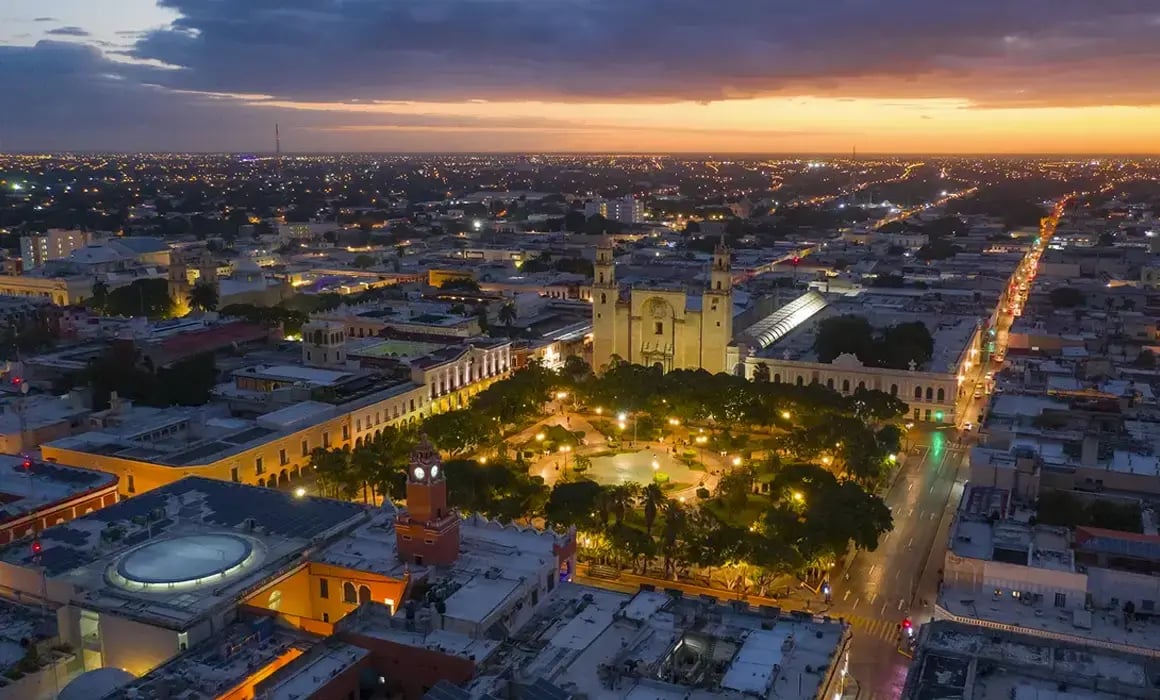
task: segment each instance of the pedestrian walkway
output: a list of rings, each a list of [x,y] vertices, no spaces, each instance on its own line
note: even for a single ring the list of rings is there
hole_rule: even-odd
[[[898,621],[866,618],[858,616],[848,616],[844,618],[852,625],[855,637],[867,637],[893,643],[898,641]]]

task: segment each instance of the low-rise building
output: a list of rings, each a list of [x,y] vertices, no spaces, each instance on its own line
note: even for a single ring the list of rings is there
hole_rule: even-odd
[[[0,455],[0,546],[4,545],[50,527],[73,520],[118,502],[117,477],[104,472],[44,462],[36,458]]]

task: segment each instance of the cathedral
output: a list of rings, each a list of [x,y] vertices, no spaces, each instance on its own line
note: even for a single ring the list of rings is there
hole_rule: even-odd
[[[727,355],[732,338],[733,306],[732,279],[729,250],[722,244],[713,253],[708,285],[698,296],[684,289],[632,288],[623,294],[616,282],[612,243],[605,238],[597,249],[592,292],[593,310],[593,368],[601,372],[614,356],[631,363],[658,367],[665,371],[700,368],[715,373],[729,370]]]

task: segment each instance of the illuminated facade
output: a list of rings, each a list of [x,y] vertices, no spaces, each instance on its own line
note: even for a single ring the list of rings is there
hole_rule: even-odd
[[[733,335],[733,306],[732,275],[729,250],[721,245],[713,253],[708,286],[698,297],[682,289],[633,288],[623,297],[616,279],[612,245],[606,238],[597,249],[592,296],[593,367],[599,370],[606,367],[614,356],[631,363],[658,367],[666,372],[677,369],[703,369],[715,373],[729,370],[728,351]]]

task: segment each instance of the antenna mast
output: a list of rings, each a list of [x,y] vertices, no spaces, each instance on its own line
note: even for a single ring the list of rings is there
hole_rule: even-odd
[[[282,177],[282,170],[281,155],[280,138],[279,125],[276,121],[275,126],[275,140],[276,152],[275,156],[276,162],[276,178],[280,181]]]

